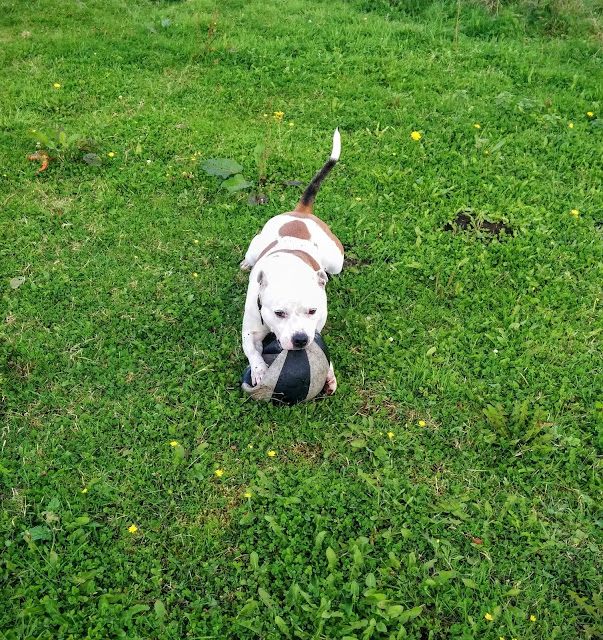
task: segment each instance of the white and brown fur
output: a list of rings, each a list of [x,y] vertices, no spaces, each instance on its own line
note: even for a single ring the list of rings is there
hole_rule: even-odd
[[[259,234],[254,237],[240,266],[246,270],[251,269],[242,330],[243,349],[250,363],[253,386],[260,382],[267,368],[262,357],[262,342],[268,333],[274,333],[283,349],[303,349],[313,340],[315,333],[321,331],[327,319],[327,303],[325,289],[329,274],[338,274],[342,271],[344,254],[343,246],[327,224],[313,214],[314,200],[323,180],[337,163],[340,153],[340,135],[337,128],[333,138],[333,148],[329,159],[308,185],[295,209],[291,212],[278,215],[270,219]],[[332,363],[325,387],[328,393],[334,393],[337,385]]]

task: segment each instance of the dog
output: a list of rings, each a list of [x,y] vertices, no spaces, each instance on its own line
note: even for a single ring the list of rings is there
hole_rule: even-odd
[[[344,252],[342,244],[325,223],[313,214],[313,206],[316,195],[323,181],[339,160],[341,145],[340,132],[336,129],[333,138],[333,145],[330,157],[306,188],[294,211],[273,216],[253,239],[240,266],[244,270],[251,270],[242,326],[242,346],[250,364],[252,386],[259,384],[268,368],[262,357],[263,339],[272,332],[284,350],[302,350],[314,340],[315,333],[322,330],[327,319],[327,301],[325,289],[329,274],[339,274],[343,268]],[[334,394],[338,385],[331,362],[324,390],[327,395]]]

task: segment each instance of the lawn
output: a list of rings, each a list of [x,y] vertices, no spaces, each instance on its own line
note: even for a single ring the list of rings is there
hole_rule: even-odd
[[[456,43],[457,2],[362,0],[231,0],[221,3],[139,0],[5,0],[0,23],[0,500],[0,639],[216,638],[540,640],[602,637],[602,490],[603,406],[601,364],[603,254],[601,21],[593,7],[574,2],[472,3],[462,0]],[[247,363],[239,342],[247,275],[237,268],[250,240],[269,217],[294,207],[301,189],[327,158],[335,126],[342,131],[342,159],[324,183],[314,208],[346,245],[347,267],[327,285],[330,316],[324,333],[340,384],[336,396],[293,407],[258,404],[243,396],[238,383]],[[201,167],[208,158],[232,159],[251,186],[231,193]],[[248,204],[258,191],[270,198],[266,204]]]

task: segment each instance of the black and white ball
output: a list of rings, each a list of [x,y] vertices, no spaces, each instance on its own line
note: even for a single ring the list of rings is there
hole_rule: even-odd
[[[258,386],[251,386],[251,377],[250,366],[244,373],[242,383],[242,389],[256,400],[271,400],[291,405],[311,400],[321,392],[325,384],[330,366],[330,361],[327,347],[320,334],[316,332],[314,341],[304,349],[284,351],[275,338],[265,346],[262,355],[269,368]]]

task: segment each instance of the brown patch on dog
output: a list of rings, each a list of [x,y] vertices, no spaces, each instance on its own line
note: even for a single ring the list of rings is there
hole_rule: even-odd
[[[273,241],[262,251],[258,257],[258,260],[263,257],[263,256],[277,245],[277,241]]]
[[[300,221],[296,220],[285,223],[279,230],[279,236],[284,237],[294,237],[303,240],[311,240],[311,235],[306,224]]]
[[[295,211],[286,214],[296,218],[307,219],[314,221],[327,235],[335,244],[342,255],[345,252],[343,246],[340,241],[327,224],[315,215],[306,211],[309,208],[299,204]]]
[[[280,253],[287,253],[292,254],[299,258],[314,269],[315,271],[319,271],[321,267],[315,259],[309,254],[303,251],[299,250],[285,249],[280,249],[282,250],[275,251],[273,255]]]

